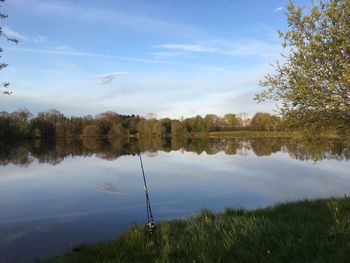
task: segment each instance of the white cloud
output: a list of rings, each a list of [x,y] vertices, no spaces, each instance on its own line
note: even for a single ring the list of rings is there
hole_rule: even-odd
[[[154,46],[154,48],[175,52],[194,53],[203,53],[221,55],[239,57],[246,56],[269,57],[277,57],[281,50],[281,45],[276,42],[268,42],[255,39],[243,39],[230,42],[217,40],[212,41],[208,41],[194,44],[186,44],[170,43],[159,45]]]
[[[20,48],[6,47],[6,51],[21,52],[31,53],[38,54],[42,54],[64,56],[80,57],[97,58],[112,59],[116,60],[133,62],[142,63],[151,63],[173,65],[186,66],[195,68],[199,68],[204,69],[216,71],[220,70],[221,71],[227,71],[227,69],[214,66],[204,66],[200,64],[185,63],[176,61],[172,61],[156,59],[147,59],[131,57],[127,57],[119,56],[104,54],[84,52],[78,51],[65,46],[60,46],[52,49],[46,49],[24,48]]]
[[[220,50],[216,48],[210,47],[200,44],[165,44],[161,45],[158,45],[154,47],[159,48],[174,50],[179,50],[187,52],[220,52]]]
[[[273,10],[275,12],[281,11],[285,8],[281,7],[278,7]]]
[[[145,114],[149,112],[155,112],[161,117],[179,118],[181,116],[189,117],[199,114],[204,115],[210,112],[219,115],[231,112],[235,113],[244,111],[252,115],[258,111],[271,111],[273,104],[256,104],[252,99],[255,93],[259,92],[258,82],[269,69],[266,64],[259,67],[252,67],[247,70],[238,68],[235,72],[210,72],[206,71],[198,74],[185,77],[178,73],[173,72],[165,74],[147,74],[141,75],[133,71],[133,77],[125,79],[121,76],[117,86],[107,86],[103,88],[96,88],[90,79],[85,77],[92,72],[80,72],[68,67],[62,73],[68,75],[54,74],[54,79],[63,81],[52,82],[52,77],[46,78],[44,73],[44,80],[41,75],[39,80],[30,81],[26,80],[21,82],[9,80],[16,85],[15,96],[5,97],[0,97],[0,104],[3,110],[12,111],[20,107],[26,107],[34,113],[52,108],[56,108],[68,115],[77,115],[96,114],[108,110],[112,110],[124,114]],[[118,78],[121,73],[113,72],[94,76],[99,81],[111,74]],[[49,85],[52,89],[46,89]]]
[[[94,76],[93,79],[97,79],[100,85],[102,85],[110,83],[117,77],[127,75],[127,72],[114,72],[110,73],[107,73],[99,75]]]
[[[184,55],[184,53],[182,52],[163,51],[159,51],[161,52],[153,52],[149,54],[151,55],[156,59],[161,59],[159,60],[171,58],[178,56]]]

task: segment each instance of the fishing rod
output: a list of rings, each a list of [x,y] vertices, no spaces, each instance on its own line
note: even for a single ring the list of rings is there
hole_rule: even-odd
[[[148,187],[145,174],[144,169],[142,158],[139,145],[139,140],[138,143],[138,152],[143,179],[145,192],[146,205],[147,213],[147,219],[148,223],[147,226],[148,232],[152,241],[157,245],[158,244],[156,234],[156,227],[153,216],[151,206],[148,190]]]
[[[143,178],[145,193],[146,204],[147,216],[147,229],[150,237],[156,246],[158,246],[158,243],[156,235],[156,227],[153,216],[151,206],[148,190],[148,187],[145,174],[144,169],[141,152],[140,149],[139,140],[137,140],[137,147],[139,159]],[[119,149],[133,155],[135,154],[121,147],[116,146],[119,148]]]

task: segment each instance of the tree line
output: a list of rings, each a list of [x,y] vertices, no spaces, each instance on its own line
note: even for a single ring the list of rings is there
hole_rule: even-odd
[[[167,152],[180,150],[200,154],[205,153],[209,155],[214,155],[220,152],[223,152],[228,155],[245,155],[252,152],[257,156],[267,156],[279,152],[287,152],[291,158],[303,161],[310,160],[316,161],[325,159],[329,160],[333,159],[338,160],[350,160],[350,151],[340,140],[324,140],[317,144],[285,138],[270,138],[248,139],[226,138],[227,139],[200,137],[196,138],[177,137],[165,138],[158,137],[156,138],[145,138],[138,140],[134,139],[122,140],[88,140],[91,138],[84,138],[83,140],[65,139],[61,139],[53,141],[41,140],[30,140],[10,142],[0,142],[0,166],[4,166],[12,164],[27,168],[35,159],[40,163],[47,163],[55,166],[68,157],[81,156],[85,157],[94,155],[101,159],[108,160],[115,160],[124,155],[135,155],[139,152],[146,152],[151,156],[155,154],[159,151]]]
[[[109,111],[98,114],[94,117],[90,115],[82,117],[68,117],[59,111],[54,109],[44,112],[40,112],[35,116],[27,109],[20,109],[11,113],[4,111],[0,112],[0,137],[5,138],[93,138],[123,138],[136,136],[141,137],[159,137],[182,136],[191,137],[201,134],[205,134],[209,132],[246,130],[263,131],[278,131],[284,129],[283,119],[268,113],[256,113],[251,119],[234,114],[227,114],[222,117],[212,114],[208,114],[204,117],[198,115],[191,118],[172,119],[168,118],[157,119],[154,114],[149,114],[145,117],[134,115],[124,115]]]

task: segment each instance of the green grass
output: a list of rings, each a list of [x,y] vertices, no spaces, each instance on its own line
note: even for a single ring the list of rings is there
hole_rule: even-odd
[[[41,262],[98,262],[102,263],[121,262],[241,262],[350,262],[350,198],[345,197],[340,199],[335,199],[304,201],[277,205],[272,207],[250,211],[239,209],[227,209],[221,213],[215,214],[209,211],[203,211],[198,215],[185,220],[174,220],[158,224],[157,233],[159,246],[156,246],[148,237],[144,226],[134,226],[119,238],[108,242],[82,246],[62,256],[46,260]]]

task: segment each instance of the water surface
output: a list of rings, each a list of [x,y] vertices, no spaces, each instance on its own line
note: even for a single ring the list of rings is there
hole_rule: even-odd
[[[134,141],[122,141],[106,142],[93,140],[77,141],[62,141],[49,142],[33,141],[24,141],[0,144],[0,262],[31,262],[37,257],[51,256],[58,254],[77,244],[112,239],[134,223],[145,223],[147,219],[143,181],[138,156],[138,144]],[[343,146],[341,142],[328,140],[315,144],[297,142],[290,139],[265,139],[172,139],[164,140],[156,139],[139,142],[139,147],[142,155],[149,187],[152,209],[156,221],[190,216],[205,208],[220,212],[226,207],[242,207],[250,209],[269,206],[281,202],[310,198],[324,198],[332,196],[342,196],[350,193],[350,150]]]

